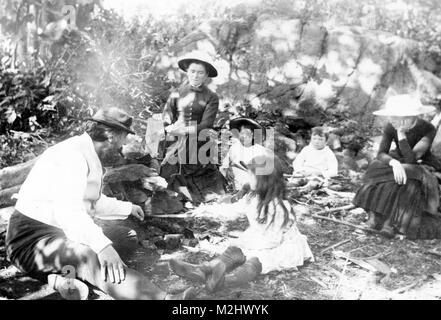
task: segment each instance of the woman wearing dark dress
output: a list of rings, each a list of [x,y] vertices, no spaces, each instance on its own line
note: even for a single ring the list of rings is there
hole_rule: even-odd
[[[365,209],[369,214],[368,227],[379,229],[382,235],[391,238],[397,233],[406,235],[408,239],[427,238],[426,230],[422,230],[422,220],[429,221],[438,217],[439,195],[437,179],[432,173],[441,169],[440,162],[429,151],[436,132],[432,124],[417,116],[434,111],[433,107],[423,106],[419,100],[409,95],[397,95],[388,99],[384,109],[374,112],[375,115],[387,117],[388,121],[383,133],[376,160],[371,163],[366,172],[363,185],[357,192],[353,200],[354,205]],[[391,150],[391,142],[395,143],[396,148]],[[432,233],[429,237],[436,237]]]
[[[163,110],[163,120],[168,142],[170,146],[162,164],[161,175],[168,181],[170,189],[181,193],[194,203],[207,201],[213,196],[224,194],[225,181],[217,166],[217,155],[206,151],[216,149],[208,147],[216,142],[208,137],[214,135],[213,126],[218,111],[219,101],[217,94],[210,90],[205,83],[208,78],[217,77],[217,71],[206,54],[196,52],[178,61],[178,65],[187,75],[187,79],[169,98]]]

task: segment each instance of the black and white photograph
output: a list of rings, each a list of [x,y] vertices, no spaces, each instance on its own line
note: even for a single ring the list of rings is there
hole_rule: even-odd
[[[272,317],[283,312],[270,303],[306,300],[440,300],[441,288],[441,1],[435,0],[0,0],[0,300],[141,300],[166,300],[159,314],[186,318],[232,315]]]

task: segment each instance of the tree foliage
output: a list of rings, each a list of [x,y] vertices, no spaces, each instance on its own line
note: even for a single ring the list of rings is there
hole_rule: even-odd
[[[165,71],[152,70],[152,65],[160,51],[166,51],[203,23],[217,21],[224,26],[219,32],[220,54],[231,59],[234,52],[241,48],[240,37],[229,31],[250,27],[255,19],[262,15],[301,19],[305,22],[329,25],[355,25],[388,32],[419,41],[425,54],[416,58],[423,68],[441,75],[441,6],[437,0],[368,0],[360,2],[349,0],[263,0],[257,3],[227,7],[220,1],[192,1],[167,18],[151,16],[126,21],[116,12],[103,9],[98,0],[5,0],[0,3],[0,135],[4,135],[2,143],[12,148],[17,145],[6,139],[19,139],[12,132],[36,133],[44,129],[46,134],[79,128],[79,120],[90,115],[99,107],[113,105],[121,106],[136,116],[135,129],[142,136],[145,131],[144,120],[155,112],[160,112],[172,86],[176,85]],[[62,6],[73,6],[75,15],[73,26],[66,22],[66,12]],[[238,114],[247,111],[247,106],[239,106]]]

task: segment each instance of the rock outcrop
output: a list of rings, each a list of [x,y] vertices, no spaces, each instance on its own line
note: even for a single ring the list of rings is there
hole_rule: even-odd
[[[258,19],[238,21],[214,21],[201,27],[183,39],[169,51],[159,54],[155,64],[156,68],[168,71],[169,77],[179,80],[182,74],[177,68],[176,58],[193,50],[203,50],[211,54],[219,71],[219,75],[210,85],[221,97],[224,104],[233,105],[246,101],[255,107],[274,109],[280,108],[285,116],[300,117],[310,116],[320,123],[320,111],[337,112],[346,112],[353,120],[362,121],[371,116],[371,112],[381,107],[386,95],[395,93],[414,92],[420,94],[423,100],[430,103],[441,90],[441,80],[431,73],[418,67],[415,62],[420,54],[418,43],[385,32],[370,30],[359,27],[337,27],[330,29],[317,25],[304,24],[299,20],[290,20],[261,15]]]

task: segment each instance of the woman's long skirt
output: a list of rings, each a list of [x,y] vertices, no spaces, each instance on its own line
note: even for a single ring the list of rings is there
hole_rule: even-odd
[[[212,160],[207,163],[201,163],[201,159],[198,158],[200,149],[206,143],[200,140],[197,145],[196,155],[191,155],[188,140],[183,146],[185,154],[183,163],[178,162],[173,164],[167,162],[162,165],[160,175],[168,181],[168,189],[172,190],[176,192],[181,192],[182,187],[187,188],[191,198],[192,202],[196,204],[213,200],[225,194],[226,186],[227,182],[219,170],[219,165],[218,154],[211,154],[210,150],[206,154],[206,159]]]
[[[383,220],[391,219],[391,223],[394,228],[406,233],[409,239],[414,239],[423,236],[422,232],[420,229],[422,225],[427,225],[421,223],[424,216],[435,219],[438,217],[439,198],[438,183],[436,177],[432,175],[426,166],[407,164],[403,164],[407,177],[407,182],[403,185],[399,185],[395,182],[392,168],[375,159],[371,164],[366,173],[363,186],[359,188],[353,200],[354,205],[373,212]]]

